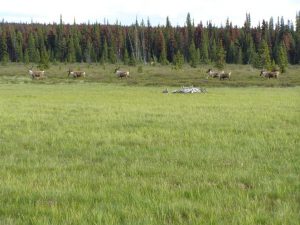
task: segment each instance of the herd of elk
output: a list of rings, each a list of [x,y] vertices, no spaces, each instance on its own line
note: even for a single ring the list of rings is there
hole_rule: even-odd
[[[209,77],[216,78],[220,78],[218,79],[223,80],[227,79],[230,80],[231,76],[231,70],[230,72],[220,71],[215,71],[210,68],[206,71],[207,75],[207,80]],[[269,79],[272,78],[278,79],[279,75],[279,71],[277,70],[269,71],[261,70],[260,75],[261,76]],[[33,65],[29,70],[29,75],[30,75],[32,79],[41,79],[45,77],[45,71],[43,70],[44,71],[33,70]],[[74,71],[70,69],[68,71],[68,78],[70,75],[74,78],[84,77],[86,76],[86,72],[82,71]],[[120,70],[120,67],[117,67],[114,71],[118,78],[128,78],[129,76],[129,71],[124,71]]]
[[[120,67],[118,67],[115,69],[115,73],[117,76],[118,77],[122,79],[124,76],[125,78],[129,77],[129,71],[122,71],[121,72]]]

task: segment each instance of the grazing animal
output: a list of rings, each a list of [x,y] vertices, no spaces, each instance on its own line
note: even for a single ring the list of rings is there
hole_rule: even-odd
[[[86,73],[83,71],[71,71],[69,68],[68,74],[68,78],[70,75],[74,77],[72,78],[74,78],[83,77],[81,76],[85,77]]]
[[[231,75],[231,70],[229,73],[227,72],[222,71],[219,75],[219,79],[222,80],[226,79],[230,79]]]
[[[29,70],[29,74],[32,78],[33,79],[40,79],[44,78],[45,72],[46,71],[35,71],[31,70],[34,68],[32,66]]]
[[[213,69],[207,69],[209,70],[205,73],[209,74],[207,75],[207,79],[210,77],[214,78],[218,78],[220,74],[220,72],[216,71],[211,70]]]
[[[119,70],[120,68],[121,67],[117,67],[115,70],[115,74],[120,78],[122,79],[124,76],[125,78],[129,77],[129,71],[123,71]]]
[[[262,76],[266,78],[273,78],[277,79],[279,76],[279,71],[273,71],[269,72],[271,71],[266,71],[262,70],[260,74],[260,76]]]

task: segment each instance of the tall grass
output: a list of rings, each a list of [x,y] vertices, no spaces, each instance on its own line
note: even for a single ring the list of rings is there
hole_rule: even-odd
[[[78,83],[55,85],[34,84],[0,84],[0,224],[265,224],[298,224],[300,207],[300,155],[299,133],[300,121],[299,88],[208,88],[208,93],[189,95],[171,94],[163,95],[159,87],[138,87],[113,84]]]

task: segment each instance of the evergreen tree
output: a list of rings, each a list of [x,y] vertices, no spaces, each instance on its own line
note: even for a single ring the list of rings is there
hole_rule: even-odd
[[[29,34],[28,44],[28,48],[27,48],[28,50],[29,62],[38,62],[37,59],[38,58],[37,55],[37,50],[36,52],[37,48],[36,50],[35,40],[34,37],[32,33]]]
[[[38,66],[41,69],[49,69],[50,65],[50,61],[49,59],[50,57],[48,53],[45,48],[46,47],[42,47],[40,55],[40,60]]]
[[[126,46],[125,48],[123,56],[124,54],[123,59],[123,61],[125,65],[128,65],[129,63],[129,57],[128,52]]]
[[[0,59],[3,65],[4,65],[9,61],[9,57],[8,52],[7,43],[6,32],[3,31],[1,36],[0,51]]]
[[[104,63],[108,61],[108,47],[107,42],[105,37],[104,39],[103,48],[102,52],[101,61]]]
[[[217,47],[215,39],[214,38],[211,45],[210,54],[210,59],[211,61],[216,62],[217,58]]]
[[[218,46],[215,65],[218,69],[223,69],[225,65],[225,59],[226,53],[223,47],[222,41],[220,39]]]
[[[182,69],[182,68],[184,64],[184,56],[179,52],[181,51],[177,51],[177,52],[174,57],[174,63],[173,63],[175,67],[175,69]]]
[[[17,33],[16,44],[16,62],[22,62],[23,60],[23,39],[22,34],[19,30]]]
[[[278,60],[278,64],[282,73],[286,72],[287,64],[288,66],[288,61],[286,49],[283,42],[280,44],[279,51]]]
[[[210,63],[209,62],[209,53],[208,48],[209,50],[208,45],[208,36],[206,32],[202,34],[202,40],[200,50],[200,62],[204,64]]]
[[[24,53],[24,59],[23,60],[26,65],[29,64],[30,61],[29,56],[28,49],[26,49]]]
[[[191,67],[196,68],[198,63],[199,59],[197,56],[197,51],[195,47],[194,41],[193,40],[189,49],[190,60],[189,62],[191,66]]]
[[[268,45],[266,41],[267,40],[262,40],[262,41],[259,51],[259,58],[260,68],[264,68],[268,70],[270,70],[272,69],[270,54]]]
[[[168,64],[166,52],[166,46],[164,36],[161,30],[159,31],[158,44],[159,58],[159,62],[163,65],[164,65]]]
[[[71,36],[68,42],[68,48],[67,57],[67,61],[70,63],[74,63],[76,61],[76,57],[74,44],[73,37]]]

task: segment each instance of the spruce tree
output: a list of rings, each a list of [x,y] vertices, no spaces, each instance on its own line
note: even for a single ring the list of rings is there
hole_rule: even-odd
[[[68,42],[67,55],[67,61],[70,63],[74,63],[76,61],[76,57],[74,44],[73,37],[71,36]]]
[[[259,51],[259,56],[260,68],[264,68],[268,70],[271,70],[272,68],[270,54],[268,45],[266,41],[264,39],[261,43],[261,45]]]
[[[123,57],[123,59],[124,65],[128,65],[129,63],[129,57],[128,52],[126,46],[125,47]]]
[[[174,57],[174,63],[173,63],[175,67],[175,69],[182,69],[182,68],[184,64],[184,56],[179,52],[181,51],[177,51],[177,52]]]
[[[195,47],[194,41],[193,40],[189,48],[189,54],[190,58],[189,62],[191,66],[191,67],[196,68],[199,60],[197,56],[197,51]]]
[[[211,45],[210,54],[210,60],[214,62],[216,62],[217,56],[217,47],[215,39],[214,38]]]
[[[49,59],[50,57],[45,47],[42,47],[40,55],[40,60],[38,66],[41,69],[49,69],[50,65],[50,61]]]
[[[218,46],[215,65],[218,69],[223,69],[225,65],[225,60],[226,52],[223,47],[222,41],[220,39]]]
[[[209,50],[208,45],[208,36],[206,32],[202,34],[202,39],[200,49],[200,62],[204,64],[205,64],[209,63],[209,53],[208,48]]]
[[[6,34],[3,30],[1,37],[0,50],[0,59],[3,65],[7,65],[6,64],[9,60],[8,50],[7,45],[7,41]]]
[[[108,61],[108,47],[107,42],[105,37],[104,40],[102,52],[101,60],[104,64],[105,63]]]
[[[37,50],[36,48],[35,41],[34,37],[32,33],[29,34],[28,44],[28,48],[27,48],[28,50],[29,62],[38,62],[37,59],[38,58],[37,55]]]
[[[278,60],[278,64],[280,69],[282,73],[286,72],[287,64],[288,66],[288,61],[287,52],[283,42],[280,45],[279,49]]]

